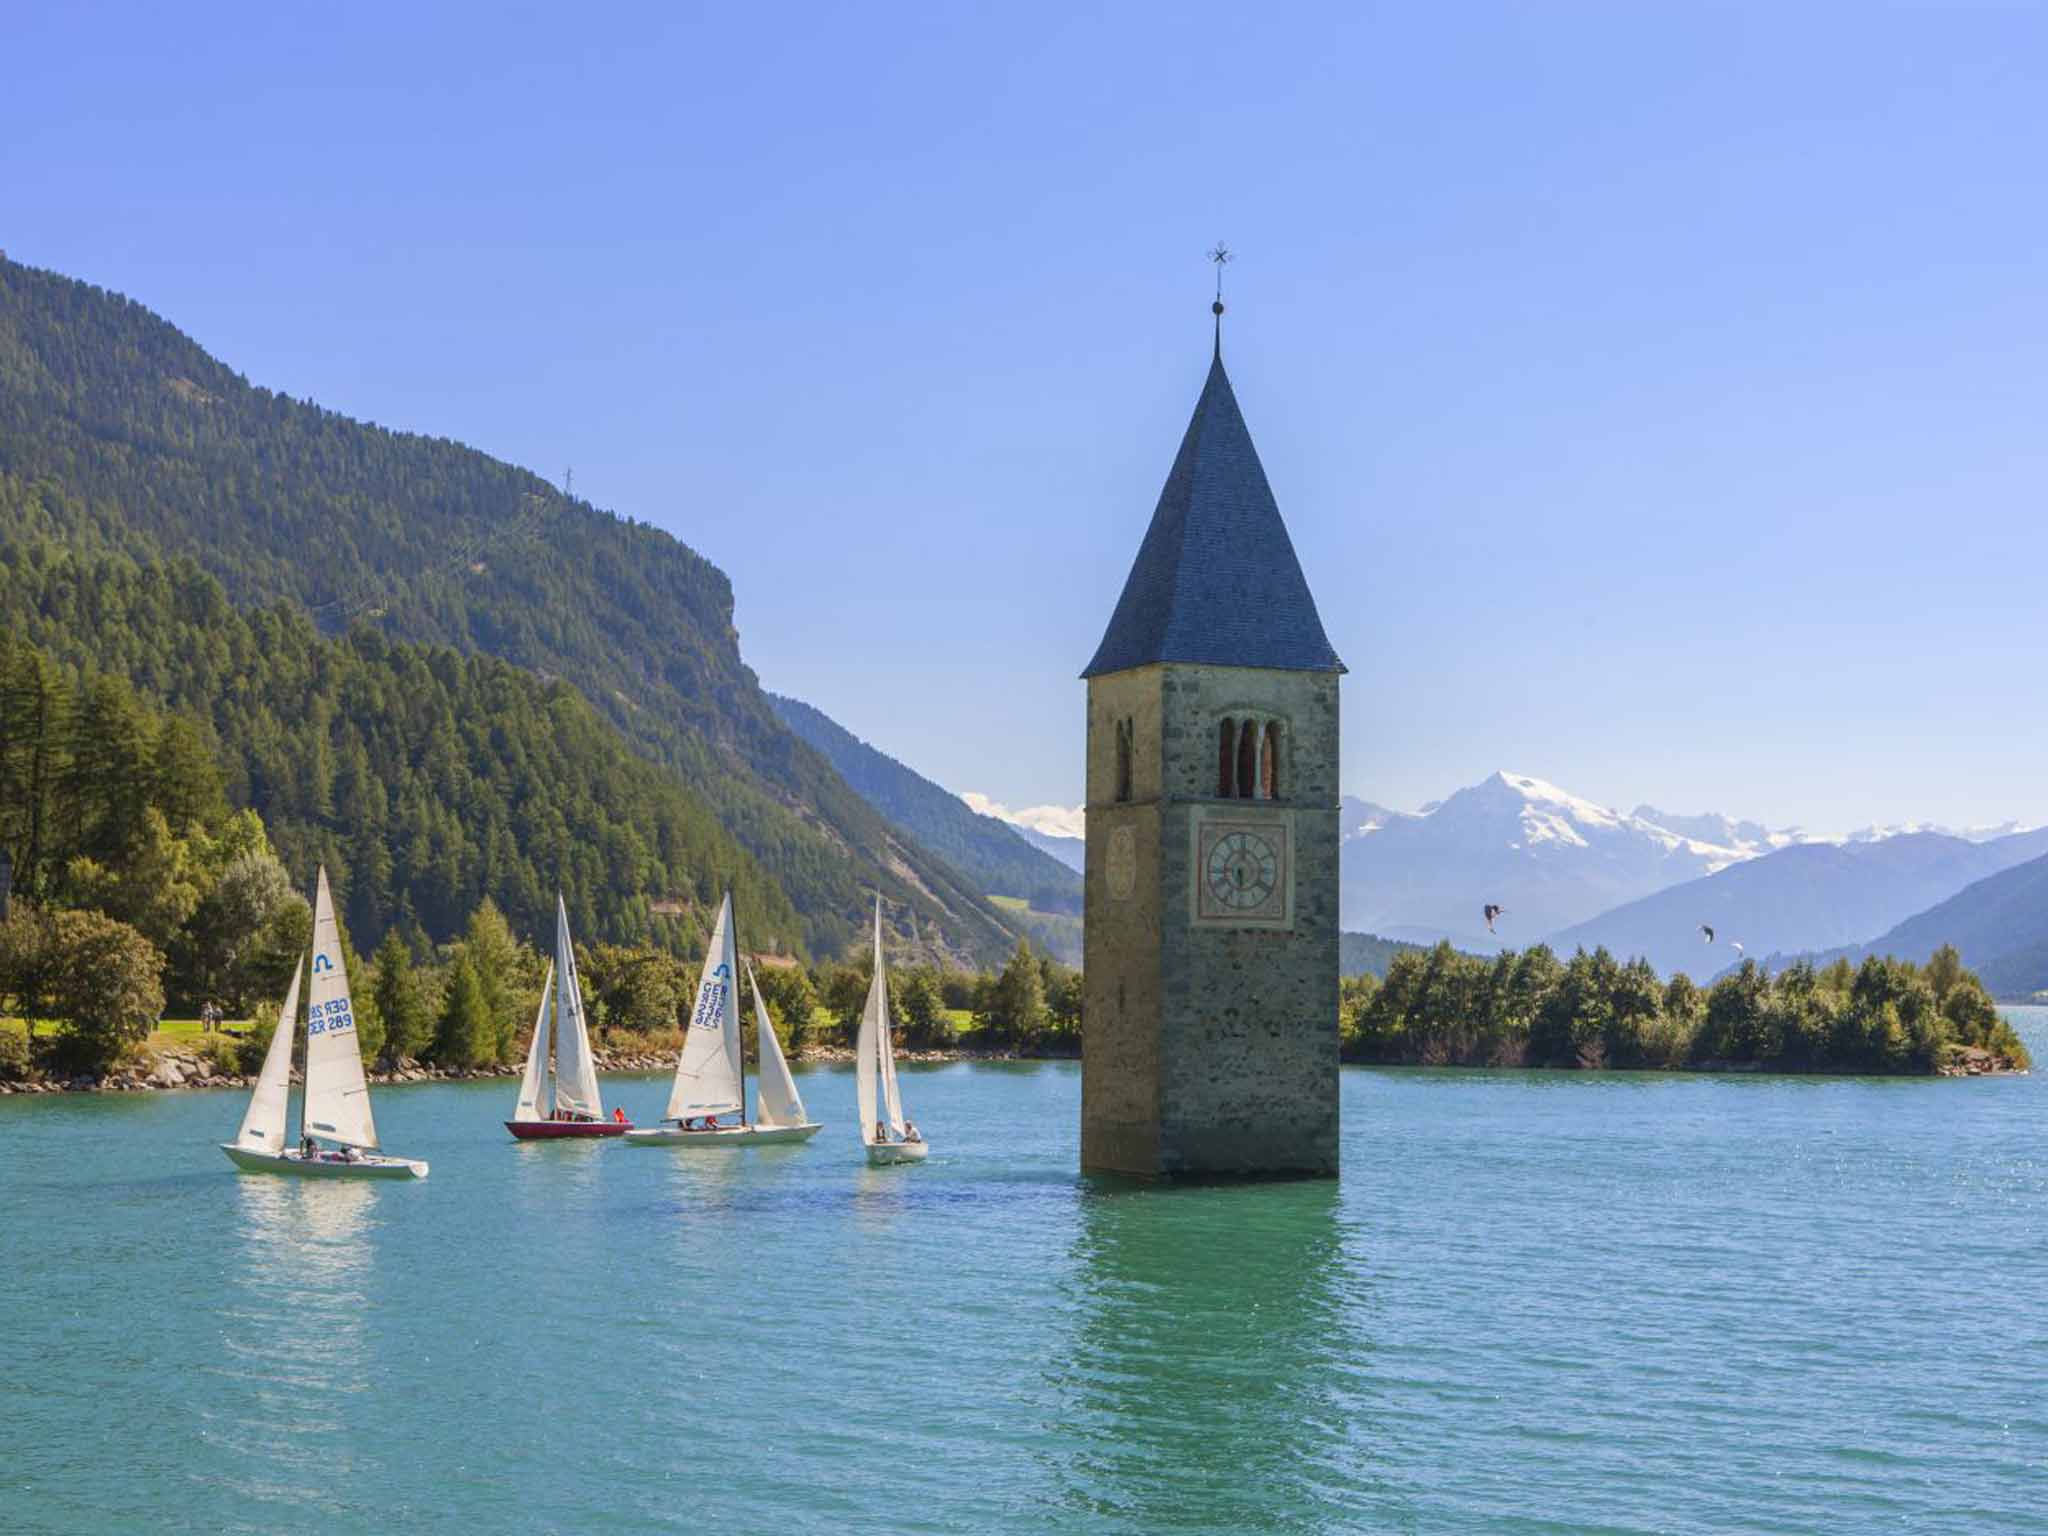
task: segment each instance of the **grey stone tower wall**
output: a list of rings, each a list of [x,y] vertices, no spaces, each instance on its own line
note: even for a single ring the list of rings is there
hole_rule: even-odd
[[[1338,1160],[1337,1028],[1338,682],[1337,674],[1163,663],[1090,680],[1085,950],[1083,1166],[1143,1176],[1335,1174]],[[1204,823],[1218,819],[1253,827],[1287,851],[1284,917],[1242,923],[1202,910],[1198,862]],[[1218,725],[1224,717],[1282,721],[1280,793],[1270,802],[1218,796]],[[1132,723],[1133,772],[1130,801],[1117,801],[1116,723]],[[1120,827],[1128,827],[1128,894],[1118,894],[1110,849]]]
[[[1162,667],[1151,666],[1099,677],[1088,684],[1086,851],[1084,865],[1083,1167],[1151,1176],[1158,1171],[1160,1135],[1161,911]],[[1116,724],[1125,719],[1132,723],[1133,779],[1129,801],[1117,800]],[[1107,851],[1118,836],[1129,837],[1129,892],[1111,894]]]

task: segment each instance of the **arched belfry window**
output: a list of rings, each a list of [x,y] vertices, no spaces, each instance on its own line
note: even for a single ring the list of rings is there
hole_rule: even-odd
[[[1261,768],[1261,797],[1267,799],[1278,799],[1280,794],[1281,727],[1278,722],[1269,722],[1265,729]]]
[[[1259,731],[1256,721],[1244,721],[1239,733],[1236,758],[1235,789],[1237,798],[1254,798],[1257,783]]]
[[[1118,802],[1127,802],[1132,799],[1133,785],[1134,721],[1127,717],[1116,722],[1115,748],[1116,754],[1116,786],[1115,797]]]
[[[1218,797],[1227,798],[1233,796],[1236,758],[1236,738],[1235,721],[1225,717],[1220,723],[1219,738],[1219,759],[1217,793]]]

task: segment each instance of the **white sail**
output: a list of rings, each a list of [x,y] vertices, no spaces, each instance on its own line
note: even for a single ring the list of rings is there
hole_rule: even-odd
[[[670,1120],[731,1113],[742,1109],[736,948],[733,935],[730,893],[723,900],[705,962],[665,1114]]]
[[[532,1037],[523,1070],[518,1098],[512,1119],[521,1122],[547,1120],[552,1107],[548,1065],[549,1051],[547,1022],[553,971],[551,964],[541,992]]]
[[[327,876],[322,866],[317,881],[309,991],[307,1060],[303,1125],[311,1135],[366,1149],[375,1149],[378,1143]]]
[[[874,917],[874,960],[870,986],[863,1008],[856,1048],[857,1101],[863,1142],[872,1146],[877,1140],[877,1081],[881,1051],[887,1034],[887,991],[881,939],[880,903],[877,896]]]
[[[907,1127],[900,1096],[889,1016],[887,1010],[885,993],[883,1007],[880,1014],[879,1051],[884,1109],[890,1130],[897,1139],[906,1135]]]
[[[287,1131],[290,1065],[296,1029],[296,1018],[304,957],[296,965],[236,1142],[238,1146],[273,1154],[283,1152]]]
[[[758,1111],[756,1123],[763,1127],[798,1126],[806,1123],[806,1113],[763,1001],[757,979],[748,965],[747,975],[754,994],[759,1062]]]
[[[600,1119],[603,1114],[600,1091],[581,1001],[580,984],[563,898],[558,894],[557,953],[555,971],[557,986],[555,1025],[555,1104],[557,1109]]]

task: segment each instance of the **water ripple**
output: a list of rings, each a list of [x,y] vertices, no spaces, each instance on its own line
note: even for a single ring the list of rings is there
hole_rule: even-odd
[[[1077,1072],[1048,1065],[912,1071],[905,1088],[937,1150],[923,1168],[868,1170],[854,1141],[850,1075],[811,1073],[805,1095],[829,1129],[809,1147],[738,1152],[512,1145],[498,1134],[503,1085],[431,1085],[379,1094],[388,1142],[436,1165],[422,1186],[302,1184],[232,1176],[213,1149],[241,1109],[225,1094],[0,1101],[0,1256],[18,1306],[0,1377],[0,1525],[11,1531],[634,1532],[704,1529],[1130,1532],[2038,1532],[2048,1472],[2048,1078],[1933,1084],[1466,1072],[1346,1072],[1341,1183],[1152,1190],[1076,1177]],[[619,1079],[628,1110],[654,1111],[665,1084]]]

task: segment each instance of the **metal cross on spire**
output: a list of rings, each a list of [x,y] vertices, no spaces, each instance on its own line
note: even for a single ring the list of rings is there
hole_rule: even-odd
[[[1220,324],[1225,308],[1222,298],[1223,268],[1234,258],[1226,244],[1220,240],[1208,254],[1208,258],[1216,267],[1216,288],[1212,311],[1215,318],[1215,354],[1220,358]]]

